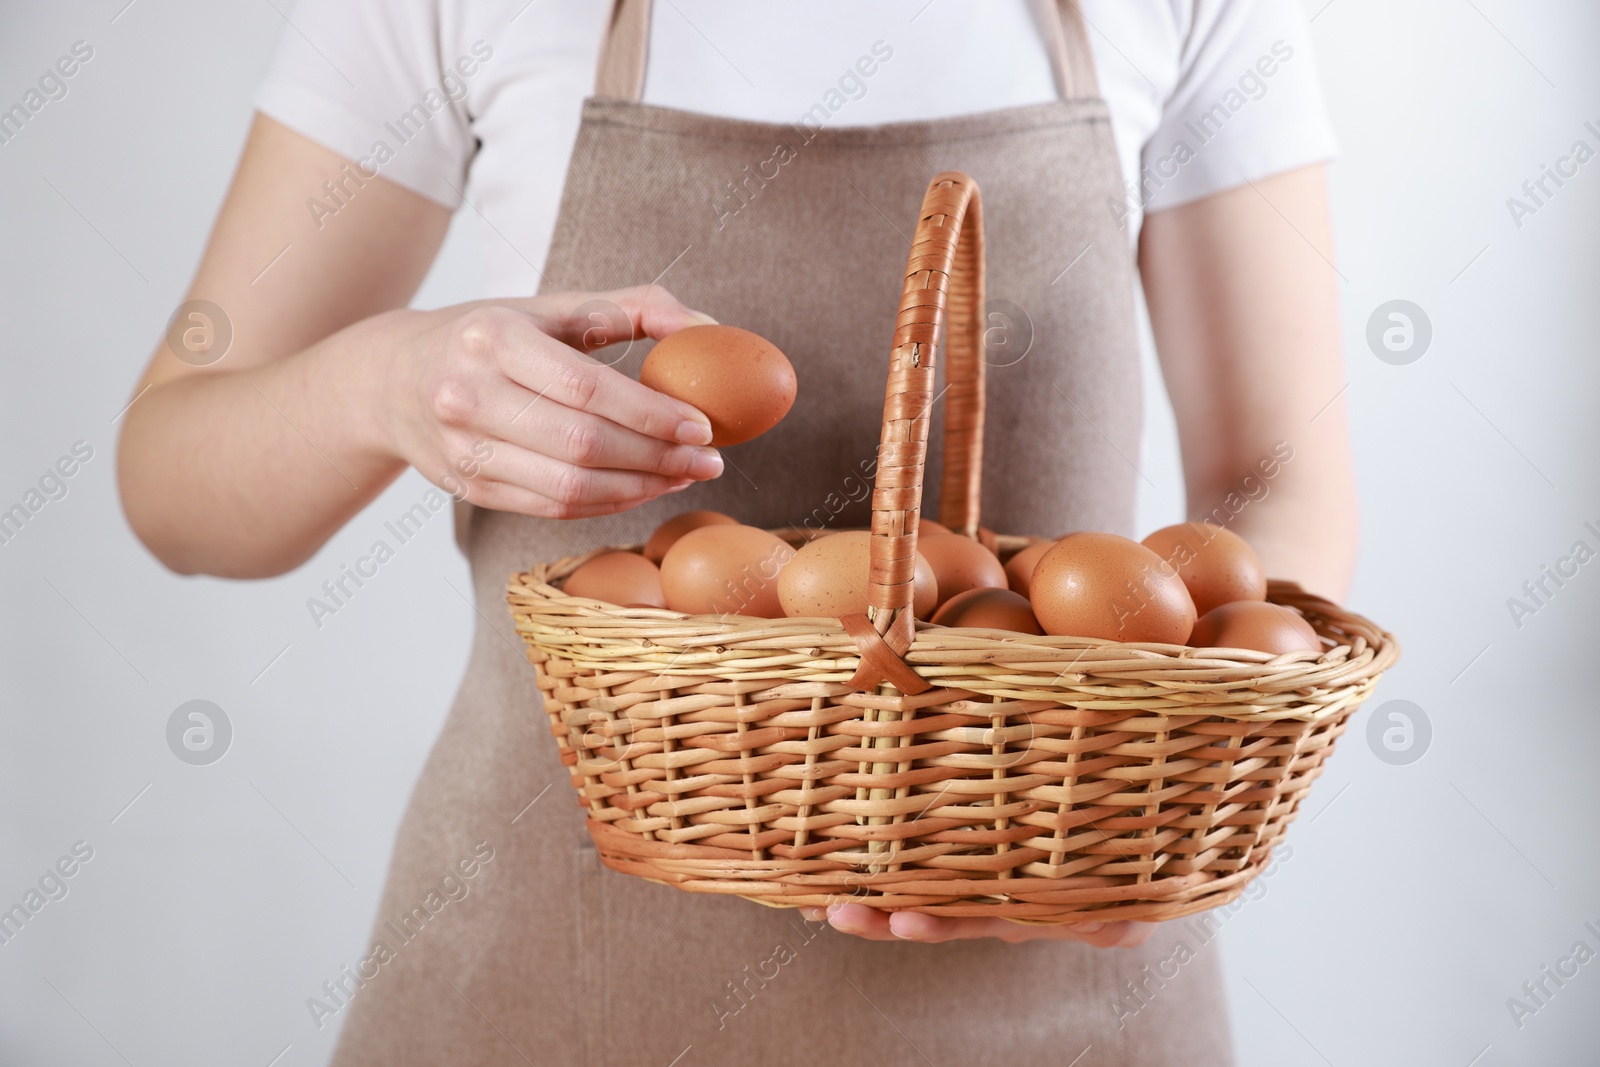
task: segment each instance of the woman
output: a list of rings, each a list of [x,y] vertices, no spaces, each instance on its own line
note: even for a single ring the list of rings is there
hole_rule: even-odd
[[[256,578],[295,568],[409,465],[460,499],[457,535],[473,566],[481,622],[466,679],[409,806],[361,979],[311,1015],[345,1017],[336,1063],[1034,1062],[1203,1065],[1232,1062],[1215,952],[1187,945],[1175,923],[1038,928],[838,906],[806,916],[671,890],[604,871],[566,800],[539,791],[566,788],[529,667],[500,624],[504,576],[532,561],[640,539],[665,517],[691,507],[717,508],[764,527],[798,523],[876,452],[885,361],[909,228],[929,177],[944,168],[968,171],[983,189],[993,324],[983,509],[987,526],[1045,535],[1085,528],[1132,533],[1140,413],[1134,255],[1180,432],[1191,515],[1225,515],[1277,574],[1339,598],[1354,558],[1354,505],[1322,163],[1332,152],[1303,21],[1289,0],[1050,4],[761,5],[561,3],[341,0],[300,9],[258,99],[259,114],[189,296],[224,309],[233,335],[224,360],[172,344],[156,352],[124,425],[119,469],[125,509],[138,536],[174,571]],[[773,433],[718,455],[700,412],[638,385],[639,341],[712,319],[755,329],[791,355],[801,383],[796,409]],[[428,312],[406,309],[462,199],[469,167],[486,244],[490,299]],[[472,868],[469,895],[410,927],[403,920],[433,887]],[[1261,460],[1287,453],[1268,491],[1239,493]],[[829,521],[863,524],[861,500]]]

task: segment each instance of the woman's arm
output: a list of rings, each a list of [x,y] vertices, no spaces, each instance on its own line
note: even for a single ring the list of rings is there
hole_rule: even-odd
[[[1270,576],[1294,579],[1310,590],[1339,601],[1348,590],[1357,544],[1356,493],[1343,389],[1345,385],[1324,167],[1314,166],[1285,173],[1148,216],[1142,228],[1139,262],[1157,348],[1176,416],[1185,470],[1189,516],[1194,519],[1238,513],[1227,525],[1256,547]],[[1279,459],[1274,477],[1264,478],[1258,463]],[[1293,452],[1286,463],[1274,450],[1281,441]]]
[[[301,563],[410,464],[432,481],[485,506],[551,517],[577,517],[621,510],[722,471],[704,417],[692,408],[653,392],[569,347],[666,334],[707,318],[690,312],[658,287],[605,293],[624,315],[577,322],[573,314],[590,294],[562,294],[417,312],[405,308],[435,256],[449,222],[449,210],[379,177],[363,178],[343,158],[263,116],[257,118],[188,298],[218,304],[232,324],[233,342],[220,362],[194,367],[163,346],[156,351],[124,419],[117,465],[123,507],[136,534],[169,568],[248,578],[281,573]],[[313,218],[307,200],[328,198],[323,182],[334,182],[345,204],[336,214]]]
[[[344,159],[269,119],[257,117],[187,299],[207,299],[221,308],[232,325],[233,342],[221,361],[202,369],[178,359],[162,342],[136,390],[146,389],[125,415],[117,463],[123,505],[133,529],[156,555],[175,570],[249,577],[283,572],[301,562],[399,473],[402,465],[382,450],[374,395],[381,363],[371,345],[320,342],[363,318],[404,306],[426,273],[449,223],[447,209],[382,179],[366,180],[340,212],[316,225],[305,203],[325,197],[321,182],[341,180]]]

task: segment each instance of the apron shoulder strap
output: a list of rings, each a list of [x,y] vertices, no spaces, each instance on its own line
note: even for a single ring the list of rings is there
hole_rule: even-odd
[[[651,16],[651,0],[614,0],[602,42],[594,92],[595,97],[641,101],[648,53]],[[1040,22],[1053,68],[1058,92],[1063,100],[1098,96],[1096,72],[1078,0],[1041,0]]]
[[[595,97],[636,101],[641,101],[648,50],[651,15],[651,0],[615,0],[602,39],[594,92]]]
[[[1040,22],[1052,63],[1058,92],[1062,100],[1099,96],[1096,70],[1080,5],[1081,0],[1041,0]]]

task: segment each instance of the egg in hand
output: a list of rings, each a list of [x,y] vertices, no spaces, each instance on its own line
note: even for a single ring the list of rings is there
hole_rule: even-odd
[[[647,356],[640,371],[640,383],[693,406],[705,414],[712,427],[712,446],[723,447],[743,443],[773,428],[789,412],[797,394],[797,380],[793,366],[779,349],[752,331],[714,323],[684,328],[659,341]]]

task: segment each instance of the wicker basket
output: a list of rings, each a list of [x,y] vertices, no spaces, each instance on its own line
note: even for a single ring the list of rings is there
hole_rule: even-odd
[[[1228,902],[1261,870],[1353,713],[1399,654],[1394,638],[1370,622],[1283,581],[1270,584],[1269,599],[1299,608],[1332,648],[1283,656],[931,626],[913,620],[911,579],[940,324],[949,324],[942,518],[966,536],[977,536],[983,400],[981,215],[976,184],[949,171],[931,182],[913,242],[893,345],[873,505],[869,614],[837,619],[763,619],[624,608],[562,594],[562,579],[603,548],[513,576],[507,598],[538,678],[552,727],[603,863],[614,869],[692,891],[731,894],[777,906],[820,905],[848,898],[880,908],[1034,921],[1169,920]],[[1003,559],[1034,540],[984,532]],[[797,544],[806,531],[779,530]]]

